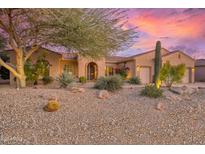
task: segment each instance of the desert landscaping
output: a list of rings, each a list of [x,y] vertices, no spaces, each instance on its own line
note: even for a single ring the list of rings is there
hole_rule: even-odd
[[[1,8],[0,13],[0,144],[205,144],[205,97],[204,66],[200,63],[196,66],[197,57],[190,53],[191,50],[180,45],[174,46],[176,42],[170,42],[161,35],[151,40],[155,34],[143,40],[148,40],[148,46],[142,48],[137,45],[141,39],[140,29],[138,25],[132,24],[127,24],[129,10],[123,9],[55,9],[43,8],[39,9],[19,8]],[[193,51],[199,51],[192,44]],[[197,74],[199,67],[202,72]],[[176,40],[175,36],[170,38]]]
[[[205,144],[205,136],[205,89],[203,89],[196,84],[185,86],[179,86],[174,88],[176,93],[171,92],[162,86],[164,96],[156,99],[142,96],[140,94],[142,87],[141,85],[134,86],[128,84],[123,86],[123,88],[115,92],[110,92],[106,98],[99,98],[99,94],[100,90],[93,89],[92,84],[88,83],[84,85],[75,85],[76,88],[68,88],[64,89],[39,87],[29,87],[17,90],[8,86],[0,86],[0,143],[3,144]],[[55,112],[45,112],[42,108],[46,105],[49,98],[57,96],[60,103],[60,109]],[[76,87],[81,87],[80,90]]]

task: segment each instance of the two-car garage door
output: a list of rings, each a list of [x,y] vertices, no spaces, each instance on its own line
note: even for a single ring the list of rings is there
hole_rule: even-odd
[[[185,74],[182,80],[182,83],[189,83],[190,81],[190,69],[188,67],[185,72]]]
[[[140,69],[139,76],[142,84],[150,83],[150,75],[151,71],[150,67],[141,67]]]

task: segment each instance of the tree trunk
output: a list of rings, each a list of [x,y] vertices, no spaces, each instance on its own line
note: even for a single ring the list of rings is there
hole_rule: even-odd
[[[23,52],[21,49],[20,52],[15,53],[17,54],[16,57],[16,68],[17,72],[20,76],[20,77],[16,79],[18,80],[17,87],[20,86],[18,87],[22,88],[26,87],[26,78],[24,70],[24,61]]]

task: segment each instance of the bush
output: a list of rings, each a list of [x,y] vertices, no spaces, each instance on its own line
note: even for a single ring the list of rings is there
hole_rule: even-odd
[[[168,62],[164,64],[160,72],[160,80],[164,82],[167,87],[171,88],[172,84],[175,83],[180,82],[182,79],[185,73],[186,68],[184,64],[180,64],[175,66],[173,66]]]
[[[120,75],[121,76],[123,80],[127,78],[129,70],[129,68],[127,67],[123,67],[125,68],[117,69],[116,70],[116,74]]]
[[[26,81],[32,82],[34,82],[32,83],[37,82],[38,78],[38,76],[35,70],[36,70],[35,65],[35,63],[34,65],[30,59],[28,60],[27,60],[24,66],[25,76],[26,74]]]
[[[98,89],[102,89],[110,91],[114,91],[120,89],[123,83],[122,78],[120,76],[116,75],[114,76],[104,77],[100,77],[96,82],[94,87]]]
[[[26,61],[25,66],[24,64],[24,69],[26,77],[26,81],[33,82],[35,84],[37,84],[39,79],[43,79],[44,77],[48,78],[49,74],[49,67],[50,67],[49,63],[45,58],[45,56],[39,56],[36,62],[37,63],[32,63],[32,61],[30,59]]]
[[[49,76],[45,76],[45,78],[44,76],[42,80],[44,85],[45,85],[49,84],[53,82],[53,78]]]
[[[149,84],[145,86],[141,93],[141,95],[150,97],[155,98],[161,97],[162,95],[162,90],[158,88],[153,84]]]
[[[74,81],[74,77],[70,74],[67,72],[63,72],[62,75],[60,75],[57,79],[60,83],[60,87],[65,88]]]
[[[57,111],[60,107],[60,105],[58,101],[56,100],[49,100],[48,103],[44,108],[45,111],[52,112]]]
[[[86,79],[84,76],[82,76],[79,78],[79,82],[83,84],[86,83],[87,80]]]
[[[133,84],[140,84],[140,78],[138,77],[133,77],[129,79],[128,83]]]

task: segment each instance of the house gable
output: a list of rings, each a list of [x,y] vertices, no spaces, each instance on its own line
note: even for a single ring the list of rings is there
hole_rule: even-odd
[[[172,52],[169,52],[171,53],[162,56],[162,60],[164,64],[165,63],[168,61],[171,63],[169,64],[176,65],[181,64],[185,64],[187,68],[189,68],[187,67],[193,68],[195,64],[195,60],[191,57],[184,53],[180,51],[176,51]]]

